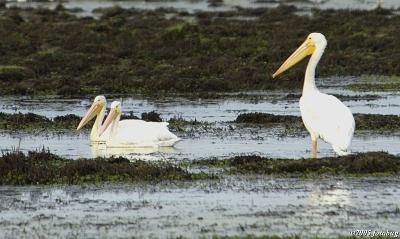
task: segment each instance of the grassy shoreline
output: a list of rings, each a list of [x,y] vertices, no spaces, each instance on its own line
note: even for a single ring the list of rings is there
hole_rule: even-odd
[[[296,14],[297,9],[292,7],[279,7],[275,9],[241,9],[229,12],[200,12],[192,14],[159,9],[154,11],[129,9],[115,7],[100,10],[101,16],[98,20],[90,17],[79,18],[58,7],[54,10],[5,8],[0,16],[0,34],[4,37],[0,44],[0,94],[35,95],[39,94],[82,95],[105,93],[134,93],[157,94],[164,92],[214,92],[259,89],[301,89],[305,63],[295,68],[276,81],[271,80],[271,74],[311,31],[323,32],[327,37],[329,45],[318,69],[318,76],[347,75],[399,75],[400,71],[399,37],[396,30],[400,27],[400,16],[382,9],[368,11],[350,10],[314,10],[311,16],[300,16]],[[234,16],[256,16],[255,21],[234,20]],[[166,13],[176,15],[167,19]],[[195,21],[184,20],[189,17]],[[287,27],[295,24],[296,28]]]

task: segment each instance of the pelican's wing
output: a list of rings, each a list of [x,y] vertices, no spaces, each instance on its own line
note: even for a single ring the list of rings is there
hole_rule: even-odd
[[[118,133],[118,141],[123,144],[142,145],[153,145],[168,146],[172,146],[171,142],[176,143],[180,139],[168,130],[168,123],[164,122],[148,122],[141,120],[123,120],[119,122]]]
[[[335,151],[341,154],[349,148],[353,135],[355,127],[354,117],[348,107],[343,104],[340,100],[333,96],[321,93],[319,93],[310,97],[302,98],[300,102],[300,106],[303,120],[307,128],[314,132],[325,141],[331,144]]]

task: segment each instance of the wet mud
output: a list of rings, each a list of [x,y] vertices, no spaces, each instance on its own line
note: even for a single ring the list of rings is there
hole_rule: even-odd
[[[152,185],[90,185],[50,187],[36,186],[13,187],[5,186],[0,187],[0,228],[5,237],[31,238],[31,235],[61,237],[79,237],[92,238],[101,236],[112,237],[173,237],[191,238],[196,237],[211,238],[215,236],[239,236],[237,237],[272,235],[292,237],[296,235],[302,238],[330,238],[340,236],[349,236],[350,231],[360,228],[399,231],[398,221],[400,217],[398,200],[400,191],[398,178],[347,178],[333,177],[316,180],[293,178],[277,178],[266,176],[235,176],[217,181],[201,181],[181,183],[160,183]]]

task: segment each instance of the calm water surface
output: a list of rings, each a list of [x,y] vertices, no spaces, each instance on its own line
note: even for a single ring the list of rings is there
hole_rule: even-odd
[[[186,119],[205,121],[211,124],[211,130],[203,132],[197,131],[177,134],[184,139],[172,149],[156,149],[108,150],[102,145],[95,147],[91,147],[88,138],[88,131],[78,132],[71,132],[60,134],[50,132],[46,133],[26,134],[11,134],[6,132],[0,133],[0,149],[7,150],[14,148],[19,148],[25,151],[46,147],[55,153],[73,158],[119,155],[130,157],[161,158],[175,158],[180,159],[189,158],[228,157],[233,155],[254,153],[275,158],[290,158],[309,157],[310,141],[309,136],[299,137],[290,137],[276,129],[250,128],[243,128],[231,123],[240,113],[253,112],[261,112],[277,114],[299,115],[298,96],[287,99],[287,93],[273,92],[247,92],[245,97],[232,94],[220,99],[191,99],[183,97],[168,97],[157,99],[137,95],[121,98],[109,98],[108,106],[115,99],[121,100],[124,113],[137,115],[154,110],[160,113],[164,120],[181,116]],[[400,94],[393,92],[355,92],[344,90],[343,85],[349,80],[338,78],[323,79],[318,83],[322,92],[356,97],[354,99],[343,101],[355,113],[388,114],[400,115]],[[49,98],[35,99],[2,97],[0,101],[0,110],[9,113],[21,112],[25,113],[32,112],[52,118],[58,115],[73,114],[82,116],[90,106],[92,99],[61,99]],[[354,152],[377,151],[383,150],[395,154],[400,154],[399,141],[400,137],[395,135],[387,136],[356,133],[352,148]],[[329,145],[322,142],[319,145],[320,156],[325,156],[334,154]],[[365,100],[363,96],[380,96]]]

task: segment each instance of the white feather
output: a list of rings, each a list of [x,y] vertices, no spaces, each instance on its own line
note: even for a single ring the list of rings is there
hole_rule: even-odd
[[[340,155],[345,155],[349,153],[349,149],[351,145],[351,142],[355,128],[355,122],[352,114],[349,108],[346,106],[334,96],[325,94],[318,91],[314,91],[302,96],[300,100],[300,109],[304,125],[310,133],[313,139],[320,138],[332,145],[332,148]]]
[[[120,120],[121,112],[121,103],[115,100],[111,105],[111,110],[109,115],[105,121],[103,128],[107,128],[109,131],[109,135],[106,141],[107,147],[124,147],[128,148],[137,147],[171,147],[181,140],[178,137],[169,131],[167,122],[148,122],[141,120]]]
[[[118,124],[117,128],[111,129],[110,135],[106,142],[107,147],[152,147],[156,146],[167,147],[172,146],[177,143],[181,139],[169,131],[168,127],[168,123],[164,122],[148,122],[141,120],[120,120]]]

